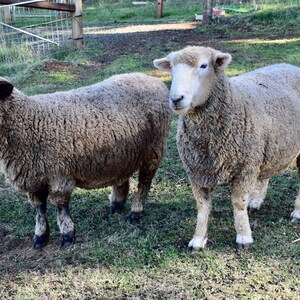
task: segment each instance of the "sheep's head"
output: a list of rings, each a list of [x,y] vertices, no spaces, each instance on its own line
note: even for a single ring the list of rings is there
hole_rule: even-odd
[[[3,78],[0,77],[0,100],[4,100],[11,95],[13,90],[14,86]]]
[[[185,48],[177,52],[173,52],[163,58],[154,60],[154,66],[158,69],[171,72],[172,77],[172,81],[169,101],[171,109],[178,114],[184,114],[189,110],[195,107],[200,106],[205,103],[210,93],[211,89],[219,75],[222,73],[231,60],[231,55],[210,48],[193,46]]]

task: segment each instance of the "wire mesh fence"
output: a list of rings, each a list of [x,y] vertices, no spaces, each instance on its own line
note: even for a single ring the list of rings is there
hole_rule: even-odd
[[[0,36],[0,45],[14,46],[23,45],[27,45],[29,48],[43,52],[58,44],[68,44],[71,40],[72,20],[71,13],[20,7],[21,6],[7,7],[0,6]],[[116,0],[112,1],[104,0],[85,0],[83,8],[83,17],[85,25],[94,25],[113,24],[125,22],[147,22],[156,20],[156,12],[157,0],[136,1],[128,0]],[[289,20],[292,18],[300,20],[300,0],[213,0],[213,6],[215,10],[223,10],[226,15],[247,13],[251,13],[259,15],[262,12],[261,18],[268,18],[268,13],[273,14],[273,18],[280,14],[280,16]],[[195,15],[202,13],[203,0],[163,0],[163,19],[168,22],[189,21],[195,20]],[[71,3],[72,0],[52,0],[67,3]],[[7,24],[5,27],[3,23]]]
[[[54,46],[69,43],[71,40],[71,34],[72,24],[71,13],[67,12],[62,12],[50,10],[30,8],[15,6],[0,6],[0,45],[8,47],[17,47],[21,45],[38,52],[43,52],[47,51]]]

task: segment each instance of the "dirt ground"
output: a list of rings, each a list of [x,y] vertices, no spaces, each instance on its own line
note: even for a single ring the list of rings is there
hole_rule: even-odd
[[[99,46],[104,49],[104,53],[100,59],[100,63],[105,65],[117,58],[131,54],[135,54],[145,59],[145,67],[152,65],[152,59],[151,54],[153,53],[152,49],[163,49],[164,52],[168,53],[172,51],[177,50],[185,46],[192,45],[196,45],[211,46],[215,44],[215,40],[218,39],[227,38],[219,34],[213,35],[200,34],[194,30],[202,24],[198,22],[189,22],[185,23],[163,24],[139,25],[123,25],[117,26],[95,27],[85,28],[85,39],[86,45],[93,43],[99,43]]]

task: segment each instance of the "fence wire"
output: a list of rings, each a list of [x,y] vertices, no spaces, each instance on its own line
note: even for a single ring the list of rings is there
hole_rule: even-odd
[[[14,26],[22,30],[28,31],[31,35],[27,35],[20,31],[0,25],[0,45],[14,46],[24,45],[42,52],[47,50],[57,44],[65,44],[71,42],[71,34],[72,22],[70,13],[30,8],[14,7],[4,9],[0,7],[0,21]],[[137,1],[125,0],[114,1],[102,0],[85,0],[83,10],[83,20],[86,25],[99,25],[120,23],[124,21],[129,22],[140,22],[156,19],[156,0]],[[223,9],[226,14],[237,13],[257,13],[267,11],[280,13],[280,17],[288,19],[297,17],[299,19],[300,0],[213,0],[213,7],[219,10]],[[195,20],[195,15],[202,13],[203,0],[163,0],[163,15],[167,22],[172,22],[172,16],[174,16],[174,22],[178,22],[180,15],[183,21]],[[67,3],[71,3],[71,0],[53,0]],[[41,37],[49,41],[42,40],[34,36]],[[88,20],[84,19],[88,15]],[[294,15],[298,13],[298,17]]]
[[[54,11],[42,9],[27,8],[18,6],[10,7],[0,7],[0,22],[7,24],[9,26],[0,25],[0,45],[8,47],[17,47],[20,45],[27,47],[38,52],[43,52],[47,51],[54,46],[69,43],[71,40],[71,35],[72,24],[71,13]]]

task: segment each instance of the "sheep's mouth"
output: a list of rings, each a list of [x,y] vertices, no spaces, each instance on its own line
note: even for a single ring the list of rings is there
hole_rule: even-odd
[[[170,105],[172,109],[176,111],[188,109],[188,106],[184,103],[178,103],[174,104],[176,103],[171,103],[171,105]]]
[[[187,103],[179,103],[175,104],[173,103],[170,105],[172,110],[177,113],[180,113],[180,111],[184,111],[185,112],[193,108],[193,104],[191,103],[188,105],[185,104]]]
[[[178,109],[178,111],[183,109],[187,109],[185,107],[181,106],[173,106],[173,110],[177,111]]]
[[[182,115],[184,115],[189,109],[188,107],[180,106],[172,106],[171,108],[173,111],[174,112],[177,114]]]

